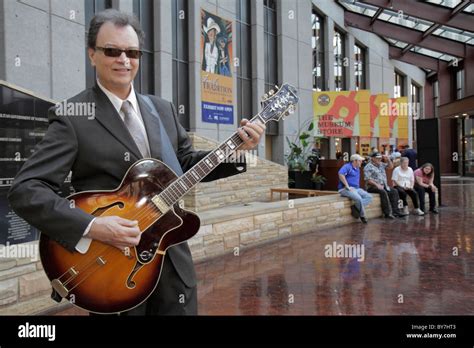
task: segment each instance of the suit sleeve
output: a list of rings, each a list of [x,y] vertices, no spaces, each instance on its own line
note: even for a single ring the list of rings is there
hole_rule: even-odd
[[[54,108],[50,108],[48,115],[49,119],[49,126],[46,134],[42,140],[36,147],[34,152],[17,174],[8,195],[9,202],[13,210],[26,221],[68,249],[72,251],[94,217],[73,206],[70,201],[58,195],[58,192],[74,163],[78,149],[77,139],[71,121],[65,116],[55,116]]]
[[[178,138],[178,147],[177,156],[184,173],[206,156],[211,151],[194,151],[191,140],[185,130],[178,121],[175,106],[171,103],[170,103],[173,115],[177,130]],[[216,169],[206,176],[202,181],[205,182],[211,181],[231,176],[242,173],[246,171],[246,164],[244,159],[239,162],[231,163],[223,163],[216,167]]]

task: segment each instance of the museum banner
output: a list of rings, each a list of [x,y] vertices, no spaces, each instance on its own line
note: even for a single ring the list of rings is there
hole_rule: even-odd
[[[231,67],[233,63],[232,40],[232,21],[230,21],[201,9],[201,59],[202,63],[201,74],[201,91],[202,121],[205,122],[223,124],[233,124],[234,119],[233,92],[233,76]]]
[[[336,92],[326,91],[313,93],[314,121],[315,121],[314,136],[341,137],[364,136],[370,136],[370,90],[360,90],[358,91],[342,91]]]

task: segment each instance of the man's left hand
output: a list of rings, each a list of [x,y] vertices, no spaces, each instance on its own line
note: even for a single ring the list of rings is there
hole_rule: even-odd
[[[265,125],[258,122],[254,123],[250,123],[248,119],[241,119],[241,127],[237,129],[237,133],[238,133],[240,137],[244,142],[238,150],[250,150],[254,148],[259,142],[261,138],[262,134],[264,134],[266,127]]]

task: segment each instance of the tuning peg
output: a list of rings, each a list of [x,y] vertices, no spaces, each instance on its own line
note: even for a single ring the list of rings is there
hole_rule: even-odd
[[[268,98],[268,95],[266,93],[262,96],[262,100],[264,100]]]
[[[279,87],[278,84],[277,86],[276,84],[275,86],[278,91]]]
[[[288,109],[288,111],[287,112],[291,114],[293,114],[295,110],[294,106],[292,104]]]
[[[275,91],[271,90],[268,92],[271,97],[274,93],[274,92]]]

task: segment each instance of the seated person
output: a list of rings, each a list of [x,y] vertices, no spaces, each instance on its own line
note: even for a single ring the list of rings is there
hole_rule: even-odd
[[[371,154],[371,161],[365,166],[364,171],[367,191],[371,193],[376,193],[380,195],[383,215],[385,218],[394,219],[395,216],[400,217],[407,215],[399,210],[398,205],[399,196],[397,190],[391,189],[387,183],[386,168],[392,169],[393,164],[388,156],[380,154],[378,151]],[[386,159],[387,163],[382,162],[382,159]]]
[[[409,195],[413,203],[414,209],[414,214],[419,215],[424,215],[423,211],[419,210],[418,196],[414,188],[415,180],[413,170],[409,166],[409,159],[406,157],[402,157],[400,160],[400,166],[394,169],[392,175],[392,179],[394,187],[398,192],[400,198],[403,202],[404,208],[404,213],[408,215],[409,213],[408,205],[407,200],[407,195]]]
[[[419,168],[414,171],[415,181],[415,187],[414,187],[418,194],[420,202],[420,209],[425,213],[425,192],[428,192],[429,196],[429,211],[435,214],[438,214],[438,211],[436,207],[436,198],[435,194],[437,191],[437,187],[433,184],[434,180],[434,166],[430,163],[425,163]]]
[[[395,153],[394,151],[390,156],[391,161],[392,159],[393,167],[395,168],[399,166],[400,165],[401,157],[401,153],[396,150],[395,149]]]
[[[339,178],[338,191],[342,197],[346,197],[354,201],[354,205],[351,207],[353,216],[360,219],[363,223],[367,223],[367,220],[365,216],[365,207],[373,201],[371,195],[359,187],[360,177],[360,167],[364,158],[357,154],[355,154],[350,157],[350,162],[341,167],[338,173]]]

